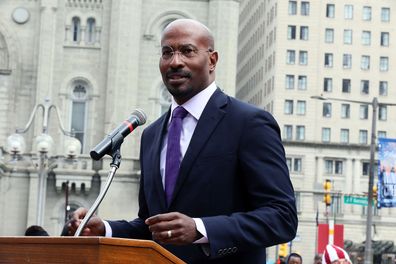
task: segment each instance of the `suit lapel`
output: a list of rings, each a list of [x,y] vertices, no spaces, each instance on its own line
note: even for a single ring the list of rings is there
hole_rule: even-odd
[[[179,174],[173,195],[172,201],[176,196],[182,186],[192,167],[196,159],[199,155],[203,147],[206,143],[213,131],[216,127],[225,114],[226,112],[221,108],[227,104],[227,97],[224,93],[217,89],[210,99],[205,107],[203,112],[198,122],[185,155],[182,161]]]
[[[156,147],[153,154],[155,159],[154,178],[153,176],[154,187],[159,197],[158,201],[161,203],[161,206],[165,212],[167,207],[166,203],[165,192],[163,187],[161,175],[160,170],[160,157],[164,134],[166,133],[167,127],[168,122],[170,114],[170,109],[167,114],[163,117],[160,123],[161,129],[158,129],[154,139],[153,140],[153,145]]]

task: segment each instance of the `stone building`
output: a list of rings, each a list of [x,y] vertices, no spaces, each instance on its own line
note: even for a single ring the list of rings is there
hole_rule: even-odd
[[[217,74],[217,84],[232,96],[235,92],[236,59],[239,0],[201,0],[195,1],[170,0],[0,0],[0,144],[1,148],[0,175],[0,235],[22,235],[28,226],[39,223],[52,235],[58,235],[67,217],[66,202],[73,209],[80,206],[91,207],[107,177],[111,159],[107,158],[94,163],[87,153],[135,109],[140,108],[148,115],[147,124],[154,120],[167,110],[170,98],[162,83],[158,68],[160,31],[171,21],[178,18],[193,18],[207,24],[213,31],[220,56]],[[133,219],[137,213],[137,195],[139,175],[138,155],[140,134],[143,128],[139,128],[126,139],[121,149],[123,161],[106,197],[97,212],[106,219]],[[62,134],[62,129],[67,132],[72,131],[82,144],[82,153],[75,158],[69,135]],[[7,142],[9,135],[23,137],[26,143],[26,150],[22,152],[21,143]],[[37,137],[43,134],[49,134],[54,142],[51,149],[47,141],[37,141]],[[44,199],[37,194],[41,183],[40,190],[46,190]],[[26,132],[13,135],[17,128],[21,132],[25,128]],[[38,175],[42,175],[46,180],[40,182]]]

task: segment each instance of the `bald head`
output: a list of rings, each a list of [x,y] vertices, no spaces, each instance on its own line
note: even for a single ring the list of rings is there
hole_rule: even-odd
[[[178,30],[182,29],[187,32],[194,33],[205,41],[209,49],[213,50],[215,49],[214,42],[214,38],[212,33],[209,28],[200,22],[192,19],[177,19],[168,24],[163,31],[161,37],[161,44],[165,34],[170,32],[174,30]]]
[[[189,19],[178,19],[168,24],[164,30],[161,37],[161,54],[159,66],[165,86],[172,95],[176,102],[180,105],[184,103],[200,92],[214,82],[215,78],[215,69],[218,58],[218,54],[214,49],[214,39],[212,34],[206,26],[197,21]]]

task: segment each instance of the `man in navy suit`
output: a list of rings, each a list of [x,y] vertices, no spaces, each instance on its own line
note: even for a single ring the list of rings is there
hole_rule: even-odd
[[[237,100],[224,94],[215,84],[215,69],[219,54],[215,51],[213,35],[207,27],[197,21],[188,19],[180,19],[172,22],[164,29],[161,40],[161,55],[159,66],[164,83],[173,97],[170,110],[146,128],[142,135],[140,156],[141,174],[138,218],[132,221],[103,221],[96,216],[92,217],[83,231],[82,235],[102,235],[127,238],[150,239],[154,240],[188,263],[266,263],[266,247],[289,241],[295,237],[297,226],[297,218],[293,188],[290,180],[284,152],[280,137],[280,129],[272,116],[263,110]],[[172,187],[168,187],[167,174],[167,159],[172,153],[167,151],[171,135],[170,128],[175,110],[180,105],[185,113],[181,120],[180,149],[180,155],[177,176]],[[82,208],[76,211],[72,222],[69,227],[70,233],[74,233],[87,210]]]

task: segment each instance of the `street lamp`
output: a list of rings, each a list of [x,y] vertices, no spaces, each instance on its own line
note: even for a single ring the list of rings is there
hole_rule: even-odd
[[[377,111],[379,106],[395,106],[396,104],[392,103],[379,103],[377,97],[374,97],[372,101],[370,102],[355,100],[344,99],[319,96],[311,96],[312,99],[323,100],[335,101],[348,102],[372,106],[372,123],[371,134],[370,153],[370,157],[368,191],[368,204],[367,209],[366,232],[365,253],[365,257],[364,264],[372,264],[373,259],[372,246],[372,240],[371,235],[373,208],[372,210],[373,192],[374,175],[375,167],[374,169],[375,161],[375,151],[376,131]]]
[[[50,102],[49,98],[46,98],[43,103],[36,104],[24,129],[16,129],[16,132],[7,138],[7,151],[13,156],[23,154],[26,145],[24,139],[21,134],[27,133],[39,108],[42,108],[43,116],[42,132],[35,140],[35,144],[38,154],[38,189],[36,219],[36,224],[40,226],[44,224],[44,214],[48,172],[52,168],[49,163],[50,157],[54,143],[53,139],[48,133],[48,122],[51,109],[54,109],[57,115],[60,129],[64,135],[69,137],[66,141],[67,156],[74,157],[78,153],[80,153],[81,147],[80,141],[73,137],[74,134],[65,130],[62,124],[58,108]]]

